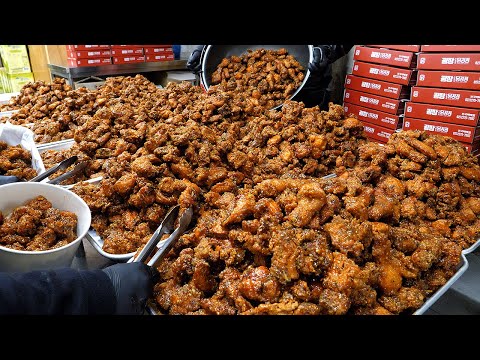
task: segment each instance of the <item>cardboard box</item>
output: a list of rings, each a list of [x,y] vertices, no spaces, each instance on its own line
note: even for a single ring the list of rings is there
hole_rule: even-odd
[[[142,47],[143,49],[144,45],[140,45],[130,44],[128,45],[110,45],[109,44],[110,48],[114,49],[125,48],[138,47]]]
[[[353,60],[375,63],[400,67],[405,68],[414,68],[416,64],[417,54],[410,52],[376,48],[372,47],[360,46],[356,45],[354,52]]]
[[[420,52],[421,45],[400,45],[396,44],[398,45],[368,45],[366,46],[380,48],[384,48],[401,51]]]
[[[388,66],[377,64],[355,61],[352,68],[352,74],[363,77],[377,79],[383,81],[405,85],[415,85],[417,72],[415,70],[405,69]]]
[[[111,51],[111,55],[120,57],[123,56],[131,56],[129,57],[136,56],[142,56],[144,53],[143,47],[135,47],[129,46],[131,47],[114,48],[112,47]]]
[[[73,67],[95,66],[107,65],[112,64],[112,61],[110,57],[106,58],[98,58],[78,59],[67,59],[69,67]]]
[[[95,50],[106,49],[110,49],[110,45],[67,45],[67,51],[86,50]]]
[[[475,155],[476,155],[480,154],[480,141],[477,142],[472,144],[466,144],[462,143],[470,154]]]
[[[428,87],[449,88],[461,89],[480,90],[480,72],[452,71],[440,71],[420,70],[418,73],[417,81],[416,85]]]
[[[480,110],[474,109],[428,104],[412,102],[406,102],[404,116],[410,117],[441,122],[453,123],[463,125],[475,127],[480,125]]]
[[[156,47],[145,46],[144,49],[144,54],[147,55],[151,55],[168,52],[169,53],[173,53],[173,51],[171,46],[165,46],[161,47],[155,46]]]
[[[7,72],[7,78],[10,84],[9,92],[20,92],[21,89],[27,84],[31,82],[34,82],[34,77],[32,72],[27,72],[29,73],[24,73],[8,74]]]
[[[351,74],[347,74],[345,82],[345,88],[348,88],[354,90],[366,92],[395,99],[406,98],[410,98],[410,88],[406,86],[398,84],[386,82],[374,79],[365,78],[356,76]]]
[[[145,56],[115,56],[111,59],[113,59],[113,64],[119,64],[136,63],[140,63],[145,62]]]
[[[404,101],[392,99],[362,92],[360,92],[348,89],[345,89],[344,97],[344,101],[354,104],[396,115],[403,113],[404,107]]]
[[[470,127],[462,125],[418,119],[408,117],[404,117],[403,130],[417,130],[428,131],[437,134],[447,136],[464,143],[472,144],[480,140],[480,127]]]
[[[27,50],[26,45],[0,45],[0,55],[2,59],[3,66],[8,74],[22,74],[31,72],[31,68],[28,54]]]
[[[101,49],[99,50],[85,50],[71,51],[67,51],[67,58],[76,59],[96,58],[107,57],[111,57],[111,50],[109,49]]]
[[[148,62],[170,61],[174,60],[174,56],[173,52],[171,53],[160,54],[152,55],[146,55],[145,57],[145,61]]]
[[[411,93],[411,101],[424,103],[471,108],[480,108],[480,91],[452,89],[436,88],[423,87],[413,86]]]
[[[2,86],[4,93],[8,93],[12,92],[10,89],[10,84],[7,78],[7,74],[5,69],[6,68],[2,67],[0,69],[0,82],[2,85]]]
[[[421,51],[424,52],[480,52],[480,45],[421,45]]]
[[[395,131],[394,129],[390,129],[368,122],[363,122],[364,126],[364,131],[366,136],[371,139],[384,143],[388,142],[388,141],[390,137]]]
[[[403,119],[403,115],[394,115],[361,106],[356,105],[346,102],[345,102],[343,106],[346,114],[354,114],[357,118],[363,122],[368,122],[391,129],[397,129],[402,127]]]
[[[419,53],[417,67],[418,69],[433,70],[445,70],[480,71],[480,53]]]

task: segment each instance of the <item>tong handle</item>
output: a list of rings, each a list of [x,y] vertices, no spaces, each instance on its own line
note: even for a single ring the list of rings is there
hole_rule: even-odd
[[[150,239],[142,249],[138,255],[138,256],[132,258],[132,262],[145,262],[145,261],[155,248],[162,235],[166,233],[165,228],[161,226],[157,228],[157,229]]]
[[[184,212],[179,219],[179,225],[165,241],[161,245],[153,256],[148,262],[147,265],[152,266],[156,266],[157,263],[161,261],[171,248],[176,241],[182,236],[187,229],[190,224],[193,215],[193,211],[192,207],[188,207]]]
[[[145,262],[155,249],[157,246],[158,248],[155,253],[147,263],[150,266],[155,266],[168,252],[173,245],[187,229],[191,221],[193,214],[193,210],[191,207],[186,209],[179,218],[179,226],[171,232],[174,222],[178,214],[180,208],[179,204],[171,209],[161,224],[157,229],[150,239],[139,253],[138,256],[134,256],[127,261],[130,262]],[[159,244],[162,235],[172,232],[170,236]]]
[[[151,266],[155,266],[156,264],[157,263],[161,261],[171,248],[176,241],[182,234],[179,227],[164,241],[153,256],[148,262],[147,265]]]
[[[50,175],[61,169],[63,169],[67,168],[71,165],[77,161],[78,157],[75,155],[62,161],[44,172],[37,176],[29,180],[29,182],[39,182],[44,179],[48,177]]]
[[[52,184],[58,184],[67,179],[74,176],[78,173],[85,169],[88,163],[85,161],[78,164],[71,170],[47,182],[47,183]]]

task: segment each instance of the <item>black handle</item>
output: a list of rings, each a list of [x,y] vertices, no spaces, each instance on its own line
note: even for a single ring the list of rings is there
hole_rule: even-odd
[[[0,175],[0,185],[4,185],[6,184],[13,183],[21,181],[17,176],[14,176]]]

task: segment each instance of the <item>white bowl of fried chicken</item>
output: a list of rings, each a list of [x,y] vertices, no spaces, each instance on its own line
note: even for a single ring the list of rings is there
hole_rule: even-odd
[[[59,186],[44,183],[28,182],[19,182],[0,186],[0,271],[7,272],[22,272],[36,270],[44,270],[71,266],[76,252],[91,223],[91,212],[84,200],[74,193]]]

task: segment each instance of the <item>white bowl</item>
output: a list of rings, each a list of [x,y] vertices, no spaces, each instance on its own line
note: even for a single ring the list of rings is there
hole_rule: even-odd
[[[6,216],[11,213],[13,209],[40,195],[44,196],[47,200],[51,202],[53,207],[58,209],[72,212],[77,215],[77,238],[69,244],[62,247],[43,251],[24,251],[7,248],[0,245],[0,271],[7,272],[23,272],[35,270],[42,270],[63,267],[70,267],[80,243],[90,227],[91,223],[91,212],[84,200],[74,193],[59,186],[44,183],[30,182],[20,182],[0,186],[0,211]]]

